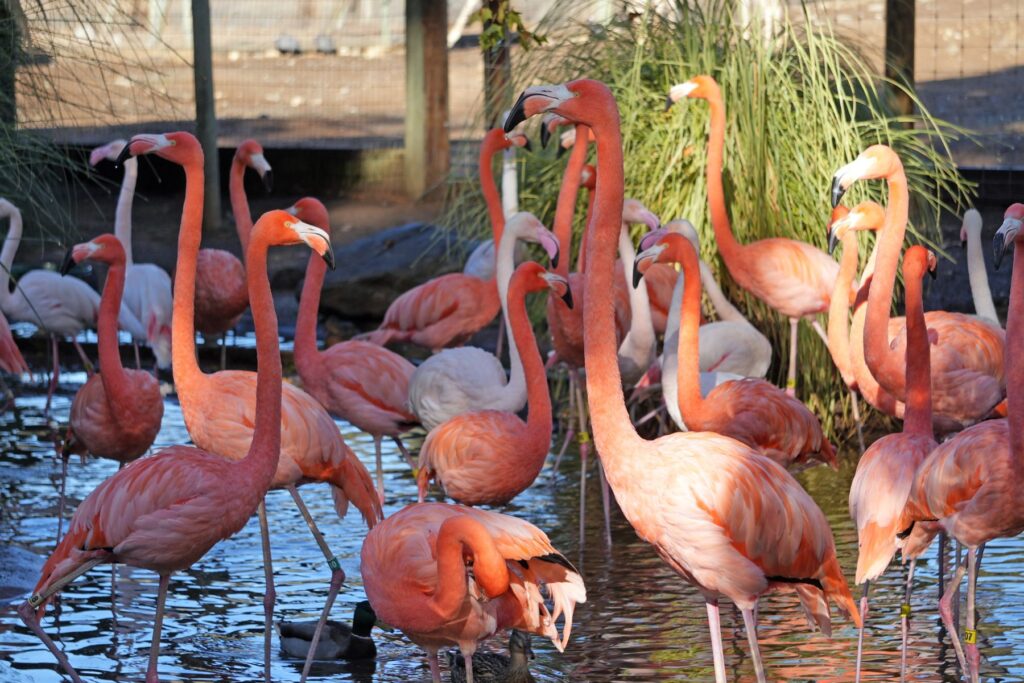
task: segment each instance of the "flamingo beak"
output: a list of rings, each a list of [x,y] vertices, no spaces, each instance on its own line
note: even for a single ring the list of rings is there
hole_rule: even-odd
[[[69,247],[66,253],[59,270],[61,276],[66,276],[76,264],[74,257],[74,247]]]
[[[542,124],[540,131],[540,143],[542,149],[546,149],[549,141],[550,141],[552,134],[549,129],[547,124]]]
[[[574,304],[571,290],[567,279],[557,274],[548,272],[541,275],[548,283],[549,288],[560,294],[561,298],[568,308],[572,309]]]
[[[993,238],[994,266],[998,269],[1005,253],[1014,249],[1016,238],[1024,222],[1019,219],[1013,218],[1006,218],[995,234]]]
[[[666,95],[664,110],[666,113],[671,109],[674,103],[671,93]]]
[[[834,253],[835,249],[840,241],[838,237],[834,231],[830,231],[828,238],[828,251],[831,257]]]
[[[663,244],[657,243],[652,246],[642,251],[635,256],[633,267],[633,286],[635,290],[638,286],[643,278],[643,275],[651,263],[655,263],[660,255],[666,247]],[[649,234],[643,241],[647,242],[650,236]]]

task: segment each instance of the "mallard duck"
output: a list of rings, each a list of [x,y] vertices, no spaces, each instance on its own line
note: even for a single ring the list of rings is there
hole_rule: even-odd
[[[371,630],[377,621],[375,613],[367,600],[357,603],[354,613],[352,626],[331,620],[327,620],[313,659],[320,660],[340,659],[351,660],[362,660],[376,658],[376,647],[371,636]],[[281,650],[288,656],[306,659],[317,623],[317,620],[306,622],[278,622]]]
[[[473,665],[474,683],[537,683],[529,670],[528,657],[532,658],[533,654],[529,634],[513,629],[509,641],[510,658],[496,653],[478,653],[473,656]],[[463,655],[455,650],[447,652],[451,683],[466,683],[465,661]]]

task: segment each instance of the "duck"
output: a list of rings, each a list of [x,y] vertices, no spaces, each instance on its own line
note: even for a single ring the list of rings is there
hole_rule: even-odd
[[[325,629],[317,646],[314,659],[319,660],[343,659],[348,660],[367,660],[376,658],[376,647],[371,635],[372,627],[377,624],[377,617],[369,602],[364,600],[356,604],[353,619],[352,626],[333,620],[326,621]],[[282,621],[277,624],[282,652],[291,657],[306,659],[317,623],[315,620],[306,622],[293,621],[293,622]]]
[[[513,628],[509,642],[510,657],[495,653],[476,653],[473,657],[473,673],[475,683],[537,683],[529,670],[528,659],[534,657],[529,634]],[[453,650],[448,652],[448,661],[451,683],[466,683],[465,660],[461,653]]]

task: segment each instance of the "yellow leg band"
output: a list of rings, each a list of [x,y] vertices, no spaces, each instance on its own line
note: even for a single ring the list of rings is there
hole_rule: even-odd
[[[965,629],[964,636],[964,640],[966,644],[976,644],[977,640],[977,631],[973,629]]]

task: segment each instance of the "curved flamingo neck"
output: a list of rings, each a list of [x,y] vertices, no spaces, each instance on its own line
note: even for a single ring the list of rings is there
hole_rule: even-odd
[[[998,326],[999,322],[989,285],[988,276],[982,251],[980,228],[968,230],[967,243],[967,262],[970,287],[976,315]]]
[[[495,276],[503,317],[503,321],[510,340],[509,349],[510,370],[509,381],[501,390],[506,396],[520,396],[527,391],[527,381],[521,356],[521,350],[516,339],[513,334],[510,317],[509,289],[515,268],[514,255],[518,235],[505,230],[497,244]]]
[[[244,179],[246,164],[236,153],[233,159],[229,174],[229,195],[237,233],[242,247],[243,259],[247,255],[251,232],[253,227],[253,223],[244,186]]]
[[[903,244],[909,208],[909,199],[905,175],[901,165],[887,177],[889,189],[889,199],[884,222],[878,236],[878,247],[874,274],[869,291],[865,324],[864,354],[867,366],[882,387],[899,400],[904,400],[906,391],[905,370],[905,359],[890,350],[888,340],[888,323],[898,264]]]
[[[255,329],[257,356],[256,400],[253,435],[248,454],[238,463],[252,479],[254,489],[265,491],[270,485],[276,472],[281,446],[281,435],[282,369],[278,335],[278,323],[267,272],[267,255],[269,244],[265,231],[257,231],[250,242],[246,256],[246,274],[250,304]]]
[[[711,220],[718,248],[731,275],[735,278],[743,271],[743,246],[738,243],[732,231],[726,207],[722,177],[726,120],[725,106],[720,90],[716,86],[707,98],[710,111],[710,131],[707,152],[706,180],[708,195],[708,203]]]
[[[108,272],[102,293],[97,322],[98,352],[100,367],[100,375],[107,401],[118,415],[133,409],[133,399],[130,387],[130,381],[123,367],[118,348],[118,319],[125,281],[126,266],[124,257],[118,257],[110,263]]]
[[[624,277],[630,303],[630,326],[626,337],[620,346],[620,350],[627,345],[627,341],[637,349],[650,349],[656,342],[654,331],[649,298],[646,282],[642,286],[632,287],[632,280],[631,267],[636,255],[635,248],[626,223],[622,223],[620,230],[618,242],[619,255],[624,266],[622,270]]]
[[[194,310],[197,259],[201,240],[203,205],[203,189],[204,175],[202,150],[195,150],[192,158],[183,165],[186,178],[185,196],[179,233],[177,261],[173,286],[172,349],[172,360],[174,381],[180,394],[198,390],[198,385],[204,377],[196,358]]]
[[[132,209],[137,181],[138,169],[138,160],[134,157],[128,157],[124,162],[124,173],[115,212],[115,235],[121,244],[125,252],[125,259],[126,265],[133,265],[132,232]]]
[[[507,145],[503,130],[499,128],[489,130],[481,145],[479,156],[479,168],[481,191],[485,200],[492,228],[493,240],[496,245],[500,243],[505,224],[502,200],[493,175],[493,157]]]
[[[21,212],[13,207],[9,214],[9,228],[0,255],[0,302],[6,301],[10,296],[9,286],[12,265],[22,237],[23,227]]]
[[[860,277],[860,285],[855,299],[850,332],[850,355],[852,370],[859,391],[869,403],[887,414],[902,418],[905,412],[905,406],[901,401],[897,401],[889,392],[882,388],[868,367],[865,358],[865,323],[868,293],[874,278],[874,271],[880,242],[877,238]]]
[[[930,365],[930,346],[925,321],[923,303],[922,278],[924,274],[922,264],[916,262],[911,264],[905,264],[904,268],[906,292],[905,296],[907,341],[906,342],[906,378],[907,396],[903,432],[933,438]]]
[[[683,292],[681,306],[681,318],[677,345],[676,364],[676,376],[679,410],[684,423],[691,426],[699,423],[705,405],[705,401],[700,390],[699,377],[699,336],[701,293],[701,285],[698,260],[695,252],[688,244],[684,246],[681,242],[673,241],[668,248],[668,258],[682,265]]]
[[[587,237],[593,214],[595,195],[595,191],[587,190],[587,210],[579,252],[576,265],[576,272],[584,273],[586,262],[586,245]]]
[[[567,163],[557,201],[553,227],[553,231],[566,254],[566,258],[561,260],[555,272],[564,277],[568,276],[571,251],[573,216],[576,207],[577,197],[581,183],[581,175],[586,162],[589,141],[589,137],[586,126],[576,125],[576,138]]]
[[[315,253],[310,256],[307,266],[296,323],[294,341],[294,361],[301,377],[315,380],[320,372],[321,353],[317,345],[317,319],[322,287],[327,268],[325,261]]]
[[[619,113],[614,99],[606,88],[602,88],[591,125],[597,142],[598,175],[593,216],[587,230],[592,232],[586,244],[588,265],[584,290],[584,347],[588,396],[596,448],[613,485],[620,475],[628,453],[631,457],[645,443],[632,426],[624,401],[617,359],[613,299],[613,287],[615,251],[622,218],[624,195],[624,172]]]
[[[831,296],[827,329],[828,347],[832,358],[846,385],[852,388],[856,386],[856,379],[853,372],[850,345],[849,314],[850,304],[850,290],[858,265],[858,244],[855,231],[847,231],[842,238],[842,254],[839,273]]]
[[[504,559],[498,551],[491,537],[480,523],[465,515],[448,518],[439,528],[435,549],[437,560],[438,585],[430,603],[439,618],[449,618],[462,606],[468,594],[467,574],[464,557],[472,554],[474,579],[486,595],[491,598],[501,595],[509,588],[509,573]]]
[[[550,441],[552,424],[551,404],[546,375],[534,332],[529,320],[526,305],[526,283],[524,278],[513,277],[508,296],[511,337],[520,350],[525,377],[528,403],[527,428],[528,441],[538,443],[541,462],[547,455],[547,445]]]
[[[1018,459],[1024,457],[1024,363],[1020,362],[1024,354],[1024,259],[1021,255],[1024,250],[1024,239],[1016,238],[1011,284],[1009,309],[1007,315],[1006,338],[1006,381],[1008,405],[1009,434],[1011,451]]]

